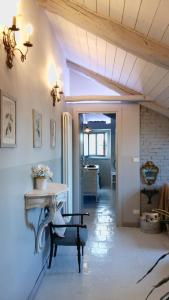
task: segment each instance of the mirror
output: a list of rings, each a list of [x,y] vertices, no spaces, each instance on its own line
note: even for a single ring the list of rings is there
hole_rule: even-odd
[[[159,168],[151,161],[147,161],[143,166],[142,164],[141,171],[141,175],[144,183],[148,185],[150,185],[154,184],[157,178],[158,172],[159,172]]]

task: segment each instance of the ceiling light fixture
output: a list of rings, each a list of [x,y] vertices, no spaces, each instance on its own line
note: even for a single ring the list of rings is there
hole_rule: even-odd
[[[6,60],[7,67],[11,69],[13,66],[13,60],[15,55],[14,51],[18,51],[20,52],[20,56],[21,62],[24,62],[26,59],[29,48],[33,46],[33,45],[30,41],[30,36],[32,32],[32,27],[30,26],[27,28],[28,30],[27,38],[25,42],[23,44],[27,49],[25,53],[25,55],[18,47],[17,49],[17,44],[16,40],[15,33],[16,32],[20,30],[17,26],[16,21],[16,16],[13,17],[13,22],[11,27],[5,27],[3,31],[3,40],[4,48],[6,52],[7,55]]]
[[[89,133],[93,130],[87,126],[86,126],[83,131],[85,133]]]

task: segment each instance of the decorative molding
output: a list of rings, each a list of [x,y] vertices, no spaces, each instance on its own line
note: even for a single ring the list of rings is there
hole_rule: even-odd
[[[115,22],[111,19],[107,17],[102,16],[85,8],[81,5],[67,0],[36,0],[41,6],[50,12],[58,15],[88,31],[98,36],[106,41],[131,53],[146,60],[159,66],[164,68],[169,69],[169,47],[161,43],[146,37],[144,35]]]

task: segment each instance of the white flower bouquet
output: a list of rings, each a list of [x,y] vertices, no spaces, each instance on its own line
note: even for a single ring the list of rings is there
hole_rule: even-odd
[[[48,166],[42,165],[39,164],[39,165],[32,167],[32,177],[35,178],[39,178],[48,179],[52,180],[53,174],[50,170],[50,168]]]

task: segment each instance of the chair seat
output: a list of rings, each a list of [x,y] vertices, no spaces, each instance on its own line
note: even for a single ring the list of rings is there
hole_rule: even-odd
[[[87,226],[83,224],[83,217],[85,216],[89,216],[89,214],[87,213],[67,213],[69,214],[64,214],[61,216],[65,217],[70,216],[68,217],[78,216],[80,217],[79,224],[57,224],[58,221],[54,220],[55,222],[53,225],[51,221],[49,224],[50,242],[50,246],[49,263],[48,268],[52,267],[51,266],[53,255],[55,258],[57,251],[57,247],[60,246],[75,246],[77,249],[77,254],[78,264],[79,274],[81,271],[81,254],[83,257],[84,251],[84,247],[86,243],[88,235],[88,231]],[[60,232],[57,231],[58,228],[66,228],[66,230],[63,237],[61,237]]]
[[[53,239],[55,244],[65,246],[63,245],[70,246],[74,246],[76,245],[77,237],[77,228],[66,228],[65,235],[64,237],[58,237],[57,234],[54,234]],[[88,235],[88,231],[87,228],[80,228],[79,232],[81,244],[79,245],[84,246],[87,240]]]

